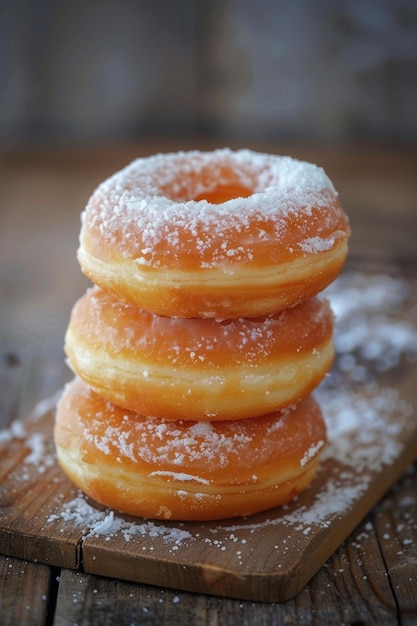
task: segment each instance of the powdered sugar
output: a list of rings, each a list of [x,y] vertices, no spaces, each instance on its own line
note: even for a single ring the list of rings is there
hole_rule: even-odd
[[[308,253],[312,254],[324,251],[331,250],[335,243],[334,237],[323,238],[321,237],[310,237],[299,243],[299,247],[304,251]]]
[[[312,445],[306,452],[302,458],[300,462],[300,465],[304,467],[311,459],[315,457],[325,444],[325,442],[321,440],[320,441]]]
[[[384,275],[368,277],[359,273],[345,274],[323,292],[330,298],[337,321],[335,336],[339,375],[346,369],[351,372],[355,370],[358,376],[362,365],[362,373],[369,378],[369,365],[380,371],[385,371],[397,365],[401,356],[417,361],[417,332],[415,323],[404,314],[402,307],[408,296],[407,282]],[[364,363],[368,366],[364,369]]]
[[[84,495],[80,493],[77,497],[63,505],[59,514],[53,514],[47,519],[47,523],[57,522],[61,519],[66,522],[71,522],[84,529],[83,540],[101,535],[109,539],[120,533],[127,542],[137,537],[146,536],[152,538],[157,538],[174,545],[191,538],[191,533],[182,529],[168,526],[150,521],[139,523],[125,520],[117,515],[111,510],[101,511],[90,505]]]
[[[252,261],[254,257],[254,238],[250,223],[260,223],[256,237],[276,244],[287,227],[287,218],[291,214],[309,218],[298,220],[299,241],[294,242],[306,253],[330,249],[343,234],[337,231],[340,210],[335,208],[334,223],[335,233],[322,239],[320,222],[312,211],[336,200],[337,192],[321,167],[287,157],[257,153],[249,150],[222,149],[207,153],[197,151],[163,154],[137,159],[101,184],[91,198],[82,217],[81,249],[85,243],[84,235],[89,229],[98,230],[107,246],[117,245],[119,254],[134,259],[139,266],[157,268],[175,260],[179,263],[184,255],[189,260],[191,248],[200,268],[216,267],[232,260],[237,263]],[[248,197],[237,197],[219,204],[193,199],[214,190],[214,188],[234,184],[252,191]],[[316,240],[312,240],[312,232],[316,232]],[[330,219],[331,211],[324,222]]]
[[[304,505],[299,501],[282,508],[282,514],[262,521],[261,525],[272,525],[296,526],[301,530],[311,527],[327,527],[335,516],[341,516],[366,492],[374,475],[393,462],[401,452],[403,445],[400,434],[416,428],[415,422],[411,418],[412,408],[399,394],[398,390],[378,384],[375,363],[379,363],[386,353],[387,347],[393,354],[392,363],[396,364],[403,358],[416,359],[417,327],[410,320],[405,323],[402,319],[408,286],[403,281],[386,276],[369,277],[355,273],[346,273],[325,292],[337,315],[335,332],[337,351],[335,366],[316,393],[322,407],[328,426],[328,443],[322,454],[321,472],[327,472],[327,460],[337,461],[331,474],[323,483],[312,501]],[[242,521],[235,525],[219,526],[228,532],[253,526]],[[367,340],[373,341],[377,335],[380,339],[379,350],[366,350]],[[358,376],[358,368],[363,368],[364,376]],[[350,368],[345,359],[348,354],[350,358]]]
[[[151,418],[138,418],[137,414],[128,413],[121,422],[117,406],[106,403],[106,427],[104,429],[101,414],[88,413],[86,408],[80,417],[82,428],[82,440],[91,444],[105,456],[115,455],[120,462],[130,463],[131,471],[135,471],[137,465],[142,468],[146,467],[151,476],[166,476],[172,481],[206,484],[221,470],[232,466],[239,474],[248,472],[252,468],[270,463],[271,453],[291,456],[293,452],[292,443],[292,431],[285,424],[291,420],[302,421],[302,414],[296,411],[296,407],[290,407],[281,415],[272,414],[262,418],[262,425],[246,420],[189,423],[182,421],[163,421]],[[90,389],[76,380],[65,390],[60,402],[71,402],[74,392],[78,398],[83,394],[87,402],[82,406],[88,407]],[[321,423],[311,427],[311,438],[322,436]],[[260,433],[266,433],[267,439],[264,444],[260,446]],[[251,457],[247,457],[248,443],[251,448]]]
[[[219,323],[212,319],[201,320],[197,318],[185,319],[154,315],[123,303],[110,296],[100,289],[93,287],[74,306],[77,322],[70,324],[69,333],[71,350],[81,362],[88,361],[87,367],[94,366],[95,358],[88,360],[90,344],[93,354],[99,345],[103,345],[103,353],[110,354],[109,363],[121,353],[126,360],[132,359],[132,370],[137,363],[143,360],[145,368],[140,375],[151,380],[155,372],[151,364],[156,365],[156,375],[161,378],[157,367],[177,368],[177,376],[188,377],[191,368],[192,377],[196,376],[195,363],[205,363],[199,376],[219,373],[224,376],[225,368],[230,361],[236,370],[252,368],[250,373],[256,374],[256,368],[262,364],[270,362],[271,357],[279,351],[293,349],[306,350],[306,346],[312,344],[311,335],[320,346],[331,327],[333,316],[326,303],[315,298],[269,317],[231,319]],[[292,333],[287,332],[288,326],[292,327]],[[271,370],[271,379],[275,375]]]
[[[67,503],[59,503],[46,522],[76,524],[84,529],[84,536],[101,536],[108,540],[118,536],[132,542],[143,542],[147,551],[152,549],[151,539],[163,541],[169,551],[185,549],[192,542],[204,541],[205,546],[213,550],[233,549],[239,567],[245,567],[245,553],[254,548],[252,540],[258,531],[271,527],[281,528],[275,549],[282,554],[295,547],[286,540],[286,528],[299,532],[297,541],[306,541],[312,533],[329,527],[334,519],[343,518],[360,498],[366,498],[369,487],[376,476],[390,467],[400,455],[409,435],[416,436],[416,417],[411,406],[396,389],[383,382],[380,365],[383,361],[389,369],[417,359],[417,328],[414,320],[417,309],[407,308],[408,286],[404,281],[390,277],[346,273],[326,291],[336,314],[337,355],[332,373],[315,393],[323,408],[328,428],[328,443],[322,452],[321,463],[316,481],[302,496],[285,507],[252,518],[212,525],[195,525],[129,520],[109,510],[99,510],[80,493]],[[44,471],[56,461],[46,438],[29,434],[21,423],[15,422],[9,430],[0,432],[0,444],[8,445],[16,438],[24,439],[29,451],[21,470],[20,480],[26,480],[30,472]],[[193,437],[210,433],[210,424],[197,424]],[[154,434],[161,442],[168,426],[159,424]],[[179,463],[175,480],[186,479]]]
[[[206,479],[187,473],[183,472],[161,471],[154,471],[150,473],[150,476],[161,476],[166,478],[171,479],[176,482],[180,481],[189,482],[195,482],[208,485],[211,482],[207,479]]]
[[[0,443],[5,442],[9,442],[15,438],[18,439],[23,439],[26,435],[26,431],[23,423],[19,420],[15,420],[15,421],[11,423],[10,427],[0,431]]]

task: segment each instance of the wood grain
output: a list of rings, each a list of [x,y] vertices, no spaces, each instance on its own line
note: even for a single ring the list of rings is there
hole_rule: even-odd
[[[0,613],[2,626],[10,626],[35,624],[39,626],[47,625],[48,615],[48,605],[53,571],[45,565],[33,563],[10,557],[0,559]]]
[[[65,626],[69,623],[114,625],[117,615],[123,625],[136,623],[158,626],[180,623],[184,626],[207,625],[228,623],[237,624],[256,624],[260,626],[275,626],[304,623],[319,626],[345,623],[372,626],[414,626],[417,616],[417,611],[402,608],[403,593],[395,595],[396,589],[391,583],[391,563],[385,564],[379,546],[383,538],[378,532],[376,521],[381,511],[391,508],[394,503],[403,501],[398,519],[400,526],[406,522],[404,557],[405,563],[417,562],[417,542],[409,540],[417,535],[417,466],[410,468],[400,480],[339,548],[296,597],[283,603],[257,603],[166,589],[158,586],[149,586],[67,570],[51,575],[53,585],[48,598],[51,604],[56,601],[54,625]],[[6,577],[0,576],[0,614],[6,619],[5,626],[15,625],[14,615],[22,615],[21,599],[29,597],[22,594],[22,585],[34,589],[42,576],[37,575],[38,568],[47,571],[49,567],[0,556],[0,574],[6,573]],[[13,577],[25,570],[28,579],[18,584],[7,574],[10,560],[14,569]],[[406,580],[413,572],[404,563],[403,573]],[[413,588],[410,597],[404,599],[407,607],[415,595]],[[394,577],[399,561],[399,557],[392,565]],[[33,623],[27,615],[21,624]],[[37,623],[42,624],[42,613]],[[14,592],[10,593],[12,583]]]
[[[345,623],[372,626],[411,626],[417,622],[416,596],[417,572],[417,466],[413,466],[393,487],[328,559],[311,580],[295,597],[279,604],[237,600],[162,588],[157,580],[154,587],[45,565],[0,555],[0,621],[6,625],[20,623],[89,624],[138,623],[159,625],[177,623],[187,626],[231,623],[267,626],[308,623],[317,626]],[[0,296],[0,359],[12,372],[0,379],[0,424],[3,428],[14,418],[24,418],[36,403],[55,391],[65,381],[62,347],[63,335],[72,304],[87,287],[75,260],[80,212],[95,185],[137,156],[160,151],[218,146],[215,138],[211,146],[197,138],[190,143],[164,140],[139,144],[92,148],[28,150],[0,156]],[[353,231],[348,266],[362,270],[415,277],[417,264],[416,230],[417,158],[415,147],[383,146],[319,147],[274,145],[250,146],[257,149],[296,156],[321,164],[333,180],[351,220]],[[415,361],[391,371],[384,382],[402,390],[404,385],[416,411]],[[21,470],[20,454],[4,457],[4,447],[0,452],[0,467],[5,476]],[[31,352],[22,351],[22,340],[30,339]],[[38,601],[46,592],[48,600]]]
[[[25,427],[25,436],[12,440],[1,457],[0,528],[0,550],[2,554],[99,575],[173,588],[228,597],[269,602],[288,600],[301,590],[393,483],[398,479],[415,456],[417,448],[417,421],[408,419],[396,437],[402,448],[384,472],[374,473],[370,482],[347,509],[339,512],[332,511],[317,523],[312,522],[307,526],[293,521],[291,516],[304,507],[310,511],[320,494],[325,493],[330,481],[335,481],[343,491],[343,476],[347,469],[334,458],[325,461],[312,487],[285,509],[276,509],[244,519],[198,524],[150,523],[125,516],[117,516],[116,521],[125,521],[123,528],[110,527],[105,534],[95,530],[93,518],[77,516],[77,491],[60,471],[55,459],[52,439],[53,411],[49,411],[36,420],[28,421]],[[27,462],[34,436],[42,437],[43,461],[35,465]],[[186,534],[178,541],[178,530]]]

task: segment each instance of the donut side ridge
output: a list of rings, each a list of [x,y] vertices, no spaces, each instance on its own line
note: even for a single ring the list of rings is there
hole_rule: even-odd
[[[334,357],[333,334],[333,314],[327,301],[314,298],[269,317],[236,319],[225,322],[201,318],[184,319],[164,317],[124,304],[96,286],[84,294],[73,307],[65,339],[65,349],[70,367],[103,397],[123,407],[154,417],[202,421],[238,419],[254,417],[295,404],[308,395],[322,380],[328,371]]]
[[[197,151],[159,155],[138,159],[100,185],[91,197],[83,213],[78,258],[83,272],[93,281],[123,301],[159,314],[176,317],[215,317],[221,319],[269,314],[296,304],[320,292],[337,276],[345,260],[350,229],[348,219],[340,205],[337,193],[322,168],[288,157],[265,155],[248,150],[234,151],[223,149],[205,153]],[[230,188],[237,196],[230,197]]]
[[[162,420],[143,416],[107,402],[80,379],[75,378],[65,389],[59,402],[54,434],[59,462],[73,482],[98,502],[129,514],[157,519],[186,520],[209,520],[249,515],[287,502],[303,491],[313,478],[326,440],[326,429],[319,405],[311,396],[296,406],[260,418],[206,423]]]

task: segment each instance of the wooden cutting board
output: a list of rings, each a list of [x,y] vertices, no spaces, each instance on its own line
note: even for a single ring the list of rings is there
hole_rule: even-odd
[[[247,518],[204,523],[155,522],[119,515],[90,501],[70,483],[57,464],[52,435],[55,403],[38,408],[35,415],[23,422],[15,421],[10,430],[0,432],[0,554],[100,575],[177,589],[257,601],[284,601],[296,595],[417,456],[417,326],[414,322],[417,309],[417,282],[406,284],[386,276],[374,277],[352,274],[335,283],[331,301],[336,313],[337,356],[332,372],[317,391],[328,426],[328,443],[316,478],[310,488],[289,505]]]
[[[56,462],[52,437],[54,411],[51,407],[23,423],[15,423],[10,431],[2,431],[0,441],[0,554],[100,575],[172,588],[249,600],[268,601],[284,601],[296,595],[417,456],[417,416],[411,405],[415,394],[415,379],[410,369],[396,389],[384,385],[369,392],[332,388],[320,398],[330,421],[328,449],[313,485],[292,504],[247,518],[207,523],[154,522],[120,515],[98,506],[83,496],[62,473]]]

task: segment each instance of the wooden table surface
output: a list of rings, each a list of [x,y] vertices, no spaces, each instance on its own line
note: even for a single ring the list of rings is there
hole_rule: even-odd
[[[252,602],[161,588],[91,575],[0,555],[0,612],[2,624],[200,624],[253,624],[262,625],[297,624],[406,625],[417,624],[417,464],[410,467],[296,597],[283,603]],[[24,419],[38,403],[54,394],[71,376],[64,363],[62,343],[71,307],[89,283],[80,272],[75,257],[81,212],[91,191],[102,179],[137,156],[163,151],[214,145],[172,140],[146,142],[140,145],[117,145],[100,148],[26,149],[1,155],[0,191],[0,429],[17,419]],[[395,146],[356,146],[347,148],[275,145],[252,145],[256,149],[290,155],[321,164],[333,180],[351,220],[353,232],[347,269],[399,277],[415,289],[417,258],[417,150]],[[416,370],[416,362],[410,362],[389,374],[395,386],[406,367],[408,376]],[[417,325],[417,306],[411,310],[411,322]],[[417,405],[417,390],[413,402],[414,416]]]

